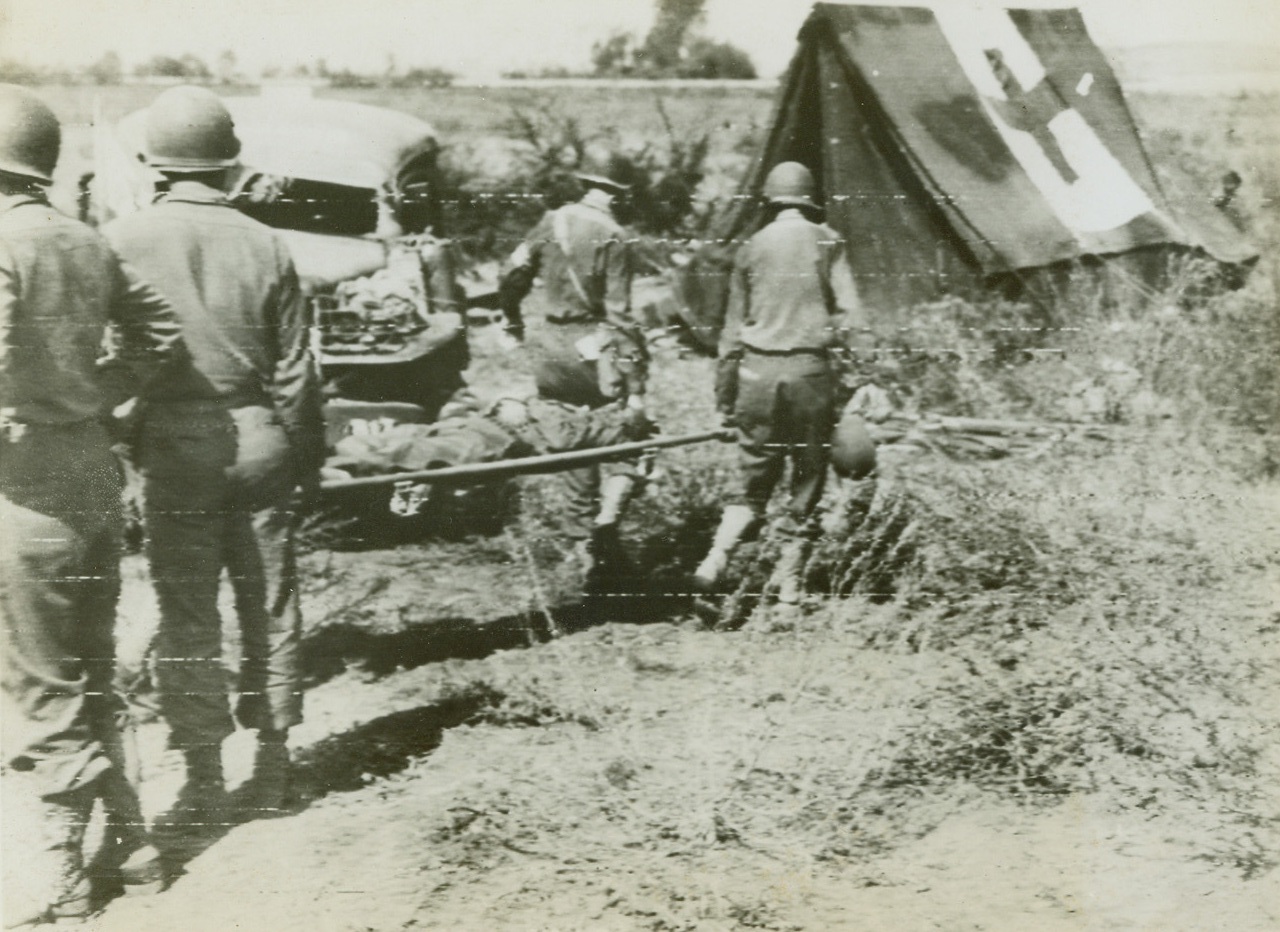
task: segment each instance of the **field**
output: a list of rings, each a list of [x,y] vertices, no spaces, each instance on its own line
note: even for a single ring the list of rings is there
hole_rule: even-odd
[[[577,115],[600,131],[621,126],[634,133],[659,133],[662,128],[652,103],[660,99],[669,107],[679,127],[703,126],[711,112],[717,125],[761,125],[767,122],[773,93],[769,88],[684,87],[675,89],[613,88],[594,86],[566,89],[511,86],[487,87],[460,86],[452,88],[414,90],[317,88],[316,96],[393,107],[429,121],[445,141],[467,143],[506,131],[514,108],[558,106]],[[85,126],[91,122],[97,100],[108,118],[116,118],[146,104],[164,88],[142,85],[106,87],[62,86],[41,88],[41,93],[67,124]],[[227,88],[226,95],[259,94],[257,87]]]
[[[732,564],[733,588],[715,608],[694,609],[681,584],[707,545],[721,500],[736,480],[731,446],[688,447],[661,457],[662,474],[630,512],[624,534],[630,569],[609,593],[582,600],[562,557],[554,479],[525,480],[515,512],[497,534],[458,524],[397,542],[315,535],[305,561],[309,720],[290,736],[299,765],[298,804],[276,817],[234,826],[191,860],[163,894],[111,903],[88,927],[99,930],[691,930],[1263,930],[1280,928],[1280,389],[1278,97],[1137,95],[1131,100],[1155,161],[1177,166],[1205,196],[1228,167],[1244,176],[1241,209],[1263,256],[1243,290],[1218,293],[1197,263],[1183,265],[1166,290],[1103,298],[1084,281],[1064,294],[1045,330],[1019,305],[946,301],[912,309],[909,329],[885,328],[853,379],[880,387],[896,413],[1073,424],[986,456],[945,437],[885,445],[876,478],[831,489],[801,608],[774,605],[759,596],[777,551],[769,534],[742,549]],[[435,123],[461,166],[510,149],[512,110],[575,116],[584,132],[671,145],[652,93],[459,89],[416,93],[362,92],[352,96],[417,112]],[[720,90],[671,94],[663,104],[676,133],[710,132],[709,186],[731,182],[769,116],[768,94]],[[669,434],[712,425],[711,363],[661,338],[655,345],[654,413]],[[129,558],[120,645],[125,676],[136,679],[155,614],[140,559]],[[472,329],[472,383],[482,396],[529,385],[523,364],[484,327]],[[177,792],[178,767],[153,716],[140,727],[146,809],[161,812]],[[68,158],[85,158],[94,90],[49,89],[49,99],[73,125]],[[121,88],[103,106],[111,114],[142,104],[153,90]],[[239,734],[228,743],[233,780],[246,777],[248,746]]]

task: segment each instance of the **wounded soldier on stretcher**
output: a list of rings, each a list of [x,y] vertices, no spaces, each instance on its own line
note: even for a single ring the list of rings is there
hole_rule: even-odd
[[[643,413],[617,403],[593,409],[566,404],[538,397],[503,398],[484,408],[476,398],[466,395],[447,404],[435,423],[389,423],[380,419],[360,417],[359,405],[330,404],[326,419],[339,426],[322,474],[327,481],[460,466],[545,454],[590,450],[649,438],[657,431],[654,424]],[[431,484],[408,481],[396,485],[389,505],[394,513],[407,517],[419,513],[431,496]],[[633,493],[643,471],[623,465],[618,468]]]

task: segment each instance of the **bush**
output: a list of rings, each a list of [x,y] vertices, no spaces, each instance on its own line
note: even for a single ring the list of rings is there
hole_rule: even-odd
[[[657,36],[653,32],[641,43],[633,33],[616,32],[606,39],[593,44],[591,56],[595,75],[605,77],[623,77],[705,79],[753,79],[757,77],[755,66],[746,52],[730,43],[714,41],[703,37],[684,39],[684,28],[678,34]]]
[[[327,79],[331,87],[346,89],[366,89],[380,86],[380,79],[370,75],[354,72],[349,69],[344,69],[338,71],[328,72]]]
[[[182,78],[197,81],[207,81],[213,77],[212,72],[207,64],[195,55],[189,53],[176,57],[157,54],[145,63],[135,68],[135,74],[142,77]]]
[[[476,168],[475,152],[460,152],[442,168],[441,192],[446,216],[445,228],[473,258],[504,257],[545,211],[579,198],[583,188],[575,173],[592,148],[606,146],[620,153],[630,189],[616,206],[620,221],[648,237],[683,237],[707,218],[694,212],[693,192],[702,178],[710,140],[709,133],[690,133],[674,126],[660,100],[656,106],[667,131],[661,144],[647,142],[626,149],[612,131],[591,131],[577,116],[548,106],[514,110],[508,128],[517,143],[506,151],[503,163],[489,174]],[[659,241],[642,242],[639,249],[642,264],[655,267],[664,263],[667,250]]]
[[[120,84],[123,78],[124,70],[120,57],[117,53],[109,51],[86,69],[86,76],[97,85],[115,85]]]
[[[634,34],[623,32],[615,32],[607,39],[593,43],[591,54],[594,73],[599,76],[628,76],[634,73],[636,69],[635,63],[636,41]]]
[[[456,74],[445,69],[437,67],[415,67],[401,74],[397,74],[387,79],[386,86],[399,89],[418,88],[430,88],[437,89],[450,87],[457,78]]]
[[[689,44],[685,56],[675,69],[677,76],[685,78],[712,79],[754,79],[758,76],[755,67],[749,56],[741,49],[728,43],[697,39]]]
[[[65,73],[42,67],[30,65],[16,60],[2,60],[0,64],[0,82],[29,85],[59,82],[66,82],[70,76]]]

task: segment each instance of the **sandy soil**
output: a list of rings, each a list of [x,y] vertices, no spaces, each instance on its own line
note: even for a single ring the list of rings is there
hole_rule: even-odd
[[[1105,796],[1071,796],[1048,810],[964,791],[922,803],[906,824],[936,827],[919,837],[895,832],[897,822],[831,794],[829,783],[851,788],[892,733],[919,681],[940,676],[937,657],[894,657],[854,648],[831,627],[716,633],[661,623],[602,626],[529,649],[498,652],[482,660],[436,662],[380,677],[348,671],[311,691],[309,723],[295,733],[303,801],[283,817],[236,826],[198,857],[163,895],[114,902],[91,927],[102,931],[181,928],[194,930],[573,929],[1001,929],[1263,930],[1280,927],[1280,894],[1274,873],[1248,883],[1226,868],[1191,857],[1185,824],[1109,808]],[[176,789],[171,761],[147,774],[148,804],[154,811]],[[244,777],[247,746],[232,739],[237,776]],[[160,725],[144,727],[144,745],[158,752]],[[876,609],[849,603],[850,613]]]

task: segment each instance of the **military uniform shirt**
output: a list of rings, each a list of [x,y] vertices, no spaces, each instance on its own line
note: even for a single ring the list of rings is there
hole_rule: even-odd
[[[139,367],[154,366],[179,343],[179,330],[168,303],[129,272],[101,236],[84,224],[63,215],[38,196],[0,196],[0,408],[20,423],[69,424],[100,417],[135,392],[145,371]],[[115,357],[104,359],[103,335],[113,330]]]
[[[840,235],[828,226],[807,221],[798,209],[786,209],[751,238],[737,253],[731,279],[729,302],[720,344],[720,356],[734,355],[747,348],[769,353],[823,350],[842,343],[842,334],[855,327],[859,310],[856,287]]]
[[[304,463],[317,467],[323,462],[324,444],[317,368],[312,354],[309,313],[287,245],[268,227],[234,210],[221,192],[195,181],[179,181],[151,208],[113,221],[103,230],[124,257],[171,302],[181,322],[193,364],[153,383],[147,397],[158,402],[221,400],[230,406],[267,405],[273,407]]]
[[[539,274],[543,279],[551,318],[561,323],[605,321],[622,330],[634,329],[635,323],[631,315],[630,291],[632,271],[625,233],[612,216],[607,203],[593,189],[579,201],[546,213],[510,258],[513,269],[526,271],[530,280]]]

